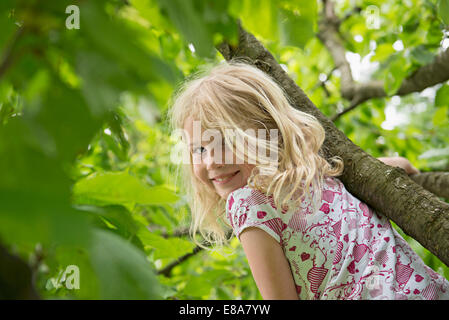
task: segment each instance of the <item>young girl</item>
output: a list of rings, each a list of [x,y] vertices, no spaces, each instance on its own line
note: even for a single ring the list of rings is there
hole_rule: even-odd
[[[242,244],[256,283],[264,299],[449,299],[449,282],[427,266],[423,262],[391,225],[388,219],[380,215],[349,193],[336,177],[341,174],[343,165],[341,159],[332,159],[333,167],[319,153],[326,133],[314,117],[293,108],[281,88],[267,75],[258,69],[242,62],[234,61],[221,64],[187,82],[176,95],[170,112],[173,128],[182,130],[190,151],[184,179],[191,203],[192,221],[191,232],[193,236],[199,231],[208,242],[223,244],[226,240],[226,226],[230,226]],[[398,164],[413,173],[417,171],[403,158],[381,159],[392,166]],[[268,131],[273,134],[253,134]]]

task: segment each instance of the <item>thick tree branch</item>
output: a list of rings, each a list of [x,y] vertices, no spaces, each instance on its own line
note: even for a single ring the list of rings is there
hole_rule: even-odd
[[[404,80],[401,85],[396,95],[405,95],[414,92],[418,92],[442,82],[449,80],[449,47],[447,49],[436,56],[432,63],[421,67],[415,71],[412,75]]]
[[[339,27],[341,22],[335,14],[334,5],[333,1],[329,0],[324,0],[324,4],[322,17],[319,23],[319,31],[318,36],[333,58],[335,65],[341,72],[341,93],[342,97],[351,102],[349,107],[333,116],[332,119],[334,121],[344,114],[352,110],[362,103],[373,98],[379,98],[388,96],[384,88],[384,81],[371,81],[360,84],[355,82],[352,75],[349,63],[346,58],[344,45],[339,32]],[[421,67],[403,81],[399,89],[395,94],[401,96],[414,92],[419,92],[427,88],[443,82],[449,80],[449,48],[436,56],[434,60],[429,64]]]
[[[340,38],[339,31],[340,22],[335,13],[333,1],[325,0],[323,3],[323,13],[318,25],[319,31],[317,35],[324,45],[328,50],[334,61],[334,63],[341,73],[341,78],[340,87],[342,97],[348,100],[352,100],[354,93],[354,88],[355,84],[349,63],[346,58],[346,51]]]
[[[425,172],[410,176],[412,180],[421,185],[422,187],[440,197],[444,198],[449,199],[449,172]]]
[[[337,156],[343,158],[345,169],[340,179],[348,190],[375,210],[391,219],[407,234],[414,238],[443,261],[447,265],[449,265],[449,204],[441,201],[434,195],[417,184],[407,176],[404,170],[397,168],[393,168],[372,157],[350,141],[343,133],[337,129],[331,120],[321,113],[305,94],[287,74],[266,48],[251,34],[246,31],[240,26],[239,43],[234,47],[225,42],[217,47],[227,61],[239,57],[245,59],[267,73],[283,87],[295,108],[308,113],[316,117],[325,129],[326,137],[322,148],[323,154],[327,159]]]

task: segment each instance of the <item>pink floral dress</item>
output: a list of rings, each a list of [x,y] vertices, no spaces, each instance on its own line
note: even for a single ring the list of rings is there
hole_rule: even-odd
[[[326,178],[323,185],[322,199],[315,212],[309,200],[304,201],[300,207],[281,211],[276,208],[273,198],[247,186],[238,189],[229,194],[226,204],[227,216],[237,237],[247,227],[257,227],[265,231],[281,245],[290,265],[299,299],[449,299],[449,284],[446,279],[425,265],[421,258],[417,255],[391,225],[387,218],[380,215],[349,193],[337,178]]]

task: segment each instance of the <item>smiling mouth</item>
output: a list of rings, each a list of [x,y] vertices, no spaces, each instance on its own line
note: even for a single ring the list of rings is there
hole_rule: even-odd
[[[220,178],[217,178],[211,179],[214,183],[221,184],[227,183],[228,182],[232,180],[234,176],[235,176],[241,171],[237,171],[233,173]]]

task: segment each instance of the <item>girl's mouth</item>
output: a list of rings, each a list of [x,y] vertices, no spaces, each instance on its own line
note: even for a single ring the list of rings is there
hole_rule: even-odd
[[[216,178],[212,179],[213,183],[216,184],[224,184],[229,182],[241,171],[237,171],[233,173],[226,176],[220,178]]]

